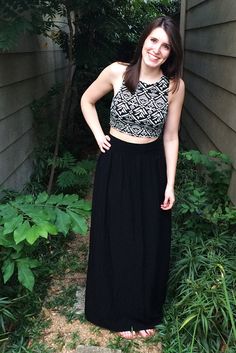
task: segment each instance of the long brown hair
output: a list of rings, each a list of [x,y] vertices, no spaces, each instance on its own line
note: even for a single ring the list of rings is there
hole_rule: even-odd
[[[161,16],[152,21],[145,29],[140,37],[137,47],[132,60],[130,64],[128,65],[124,75],[124,83],[132,94],[135,90],[139,81],[142,57],[142,50],[144,43],[146,39],[154,29],[160,27],[164,29],[168,36],[171,48],[170,54],[167,60],[161,65],[161,69],[164,75],[173,80],[174,84],[173,87],[173,91],[177,91],[179,84],[179,80],[181,76],[181,69],[183,54],[180,34],[178,28],[176,24],[172,18],[167,16]]]

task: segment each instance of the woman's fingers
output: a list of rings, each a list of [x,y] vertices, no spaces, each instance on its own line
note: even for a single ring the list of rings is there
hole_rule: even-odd
[[[104,135],[104,136],[101,141],[98,142],[99,147],[101,151],[101,152],[105,153],[106,151],[110,149],[111,145],[109,141],[110,141],[110,136],[108,135]]]
[[[166,210],[168,210],[172,208],[174,204],[175,200],[174,193],[173,191],[169,192],[166,192],[164,201],[163,202],[161,205],[161,209]]]

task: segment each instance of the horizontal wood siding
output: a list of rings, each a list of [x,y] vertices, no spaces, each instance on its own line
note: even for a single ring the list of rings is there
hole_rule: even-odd
[[[181,137],[184,142],[190,146],[195,146],[204,153],[212,149],[218,150],[229,155],[233,162],[234,169],[229,190],[229,195],[236,205],[236,86],[236,0],[185,0],[186,4],[185,11],[180,15],[185,17],[182,23],[185,23],[184,36],[184,78],[186,86],[186,94],[182,120],[181,133]]]
[[[35,37],[27,35],[22,37],[17,47],[9,52],[0,55],[0,172],[0,186],[4,188],[10,188],[20,190],[29,179],[32,169],[32,153],[34,146],[34,136],[32,116],[32,112],[30,106],[33,100],[39,98],[45,94],[56,82],[64,80],[66,65],[65,56],[59,47],[53,44],[51,40],[43,37]]]

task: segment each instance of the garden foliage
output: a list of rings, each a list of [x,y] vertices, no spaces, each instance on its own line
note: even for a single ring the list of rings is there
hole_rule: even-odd
[[[236,282],[236,209],[231,203],[227,195],[227,191],[231,174],[231,165],[229,159],[226,155],[213,151],[206,155],[194,150],[180,153],[177,180],[177,201],[174,212],[171,270],[170,274],[168,300],[166,307],[164,326],[159,326],[167,353],[217,353],[221,352],[230,353],[236,350],[236,330],[235,326],[236,308],[235,286]]]
[[[23,286],[32,291],[34,286],[35,281],[34,270],[41,265],[40,261],[31,256],[37,245],[40,238],[48,239],[50,235],[54,236],[60,233],[66,235],[70,232],[85,234],[87,233],[87,218],[90,213],[91,207],[90,203],[73,194],[69,195],[48,195],[45,191],[36,196],[28,195],[19,196],[5,203],[0,205],[0,237],[1,255],[0,264],[3,276],[3,282],[7,283],[16,271],[18,280]]]

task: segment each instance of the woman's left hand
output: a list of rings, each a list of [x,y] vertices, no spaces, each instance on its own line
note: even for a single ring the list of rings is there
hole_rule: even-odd
[[[174,204],[175,201],[174,188],[167,185],[166,187],[165,194],[164,202],[161,205],[161,209],[164,210],[168,210],[172,208]]]

